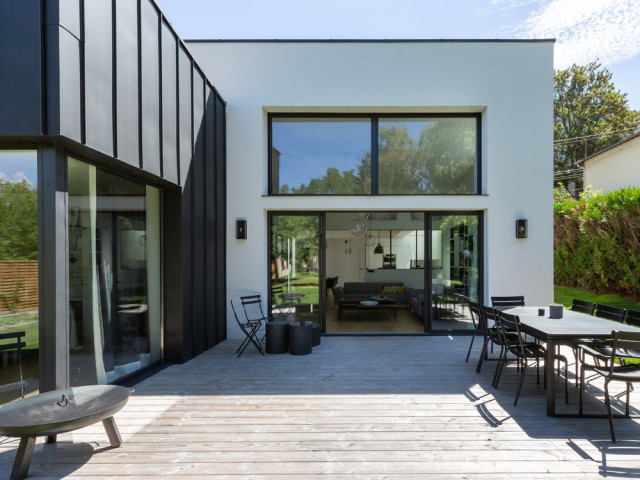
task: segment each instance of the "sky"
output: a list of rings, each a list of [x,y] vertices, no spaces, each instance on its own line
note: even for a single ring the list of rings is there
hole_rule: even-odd
[[[629,107],[640,111],[640,0],[333,0],[155,0],[182,39],[550,39],[555,39],[555,68],[564,69],[574,63],[582,65],[597,60],[612,73],[616,89],[628,94]]]

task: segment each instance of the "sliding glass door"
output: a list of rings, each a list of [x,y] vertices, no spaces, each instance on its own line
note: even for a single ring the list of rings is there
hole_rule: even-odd
[[[280,320],[292,321],[301,320],[321,323],[321,305],[324,301],[320,291],[320,267],[321,263],[320,240],[320,215],[272,214],[270,218],[270,279],[271,313]]]

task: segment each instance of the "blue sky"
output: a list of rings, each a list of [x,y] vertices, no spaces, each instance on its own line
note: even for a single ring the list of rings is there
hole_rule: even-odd
[[[155,0],[183,39],[468,39],[555,38],[555,68],[565,68],[574,63],[583,64],[598,60],[611,72],[616,88],[627,94],[631,108],[640,110],[640,7],[640,0],[396,0],[392,2],[387,0]]]

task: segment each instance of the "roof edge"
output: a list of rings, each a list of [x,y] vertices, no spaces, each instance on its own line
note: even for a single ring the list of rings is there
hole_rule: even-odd
[[[586,161],[590,160],[615,148],[636,138],[640,137],[640,130],[632,135],[629,136],[587,157],[576,162],[576,166],[583,166]]]
[[[556,38],[549,38],[547,39],[185,39],[184,42],[191,43],[550,43],[556,43]]]

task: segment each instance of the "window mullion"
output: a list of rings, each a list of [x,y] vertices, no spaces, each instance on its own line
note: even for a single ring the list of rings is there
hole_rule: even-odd
[[[378,195],[379,190],[378,187],[379,182],[378,173],[379,172],[378,165],[378,149],[379,145],[378,138],[378,117],[374,115],[371,119],[371,195]]]

